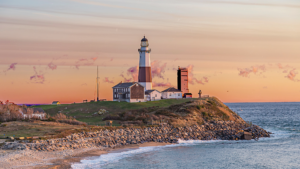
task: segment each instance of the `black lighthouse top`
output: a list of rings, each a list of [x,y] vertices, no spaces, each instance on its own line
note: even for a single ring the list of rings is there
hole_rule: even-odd
[[[140,41],[148,41],[145,37],[144,35],[144,38]]]

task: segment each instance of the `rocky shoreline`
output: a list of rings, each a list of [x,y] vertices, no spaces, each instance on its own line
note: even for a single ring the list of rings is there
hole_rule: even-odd
[[[64,138],[43,140],[35,140],[31,141],[27,140],[23,141],[7,142],[2,146],[2,150],[23,150],[46,151],[72,150],[86,148],[110,148],[121,147],[127,145],[140,144],[148,142],[173,143],[177,143],[179,139],[184,140],[239,140],[243,139],[245,133],[252,135],[252,139],[257,139],[261,137],[270,137],[270,133],[256,125],[248,126],[244,123],[238,123],[234,121],[214,121],[201,125],[197,125],[182,127],[174,127],[170,125],[166,125],[158,127],[132,128],[117,129],[111,130],[101,130],[94,132],[83,132],[70,135]]]

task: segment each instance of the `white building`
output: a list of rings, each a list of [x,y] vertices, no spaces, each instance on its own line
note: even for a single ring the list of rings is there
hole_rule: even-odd
[[[151,49],[148,48],[149,44],[147,39],[146,39],[144,35],[144,37],[141,41],[141,47],[142,48],[138,49],[140,55],[139,60],[139,69],[138,82],[146,88],[143,89],[147,90],[151,90],[152,88],[152,79],[151,68],[150,55]]]
[[[41,108],[19,108],[19,112],[22,114],[24,119],[30,119],[34,118],[38,119],[42,119],[46,118],[46,114],[44,110]]]
[[[162,95],[161,92],[158,91],[154,89],[152,90],[146,90],[145,93],[145,99],[146,101],[150,101],[161,100]]]
[[[121,82],[113,87],[113,101],[117,101],[136,102],[143,102],[145,101],[145,97],[144,86],[137,82],[129,82],[123,83]]]
[[[182,98],[182,91],[179,90],[174,88],[175,87],[171,87],[163,91],[162,92],[162,98],[165,99],[169,99],[176,98],[174,99],[181,98]]]

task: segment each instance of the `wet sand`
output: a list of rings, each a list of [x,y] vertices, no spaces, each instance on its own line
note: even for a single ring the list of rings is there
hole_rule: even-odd
[[[19,150],[18,151],[14,150],[6,151],[0,150],[0,168],[20,168],[25,169],[29,168],[40,169],[69,169],[73,163],[78,163],[83,159],[87,159],[93,157],[97,157],[103,154],[112,153],[117,153],[134,149],[138,149],[139,147],[160,146],[170,145],[170,143],[147,142],[149,143],[129,145],[113,148],[92,148],[72,150],[66,150],[49,152],[43,151]]]

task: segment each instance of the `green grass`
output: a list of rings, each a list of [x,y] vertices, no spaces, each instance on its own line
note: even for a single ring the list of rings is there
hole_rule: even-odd
[[[43,108],[41,109],[45,110],[58,107],[61,106],[65,106],[69,104],[63,104],[61,105],[44,105],[32,106],[32,108]]]
[[[157,106],[161,108],[164,107],[168,107],[175,104],[179,104],[184,103],[191,100],[196,100],[194,99],[166,99],[164,100],[144,102],[132,103],[125,102],[105,101],[99,102],[79,103],[73,104],[51,105],[43,105],[35,106],[33,107],[42,108],[47,113],[51,115],[52,116],[60,112],[61,112],[69,116],[75,117],[78,121],[86,122],[90,125],[102,125],[106,124],[101,120],[108,115],[118,114],[129,110],[139,109]],[[102,115],[95,115],[93,114],[101,109],[105,109],[109,111],[109,113]],[[118,123],[114,121],[112,125],[117,126],[119,125]]]

